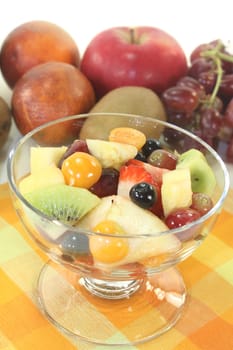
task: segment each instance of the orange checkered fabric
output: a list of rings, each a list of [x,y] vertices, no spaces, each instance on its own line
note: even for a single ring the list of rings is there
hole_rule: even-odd
[[[158,338],[138,346],[126,346],[122,349],[161,350],[233,350],[233,213],[233,197],[231,191],[222,212],[213,230],[202,245],[192,256],[180,264],[179,268],[183,274],[189,293],[188,303],[182,317],[172,329]],[[0,186],[0,350],[35,350],[40,349],[69,350],[105,349],[109,348],[84,343],[68,336],[53,326],[43,315],[38,307],[35,295],[36,279],[40,270],[47,259],[37,246],[30,240],[14,210],[11,200],[8,185],[4,184]],[[114,338],[126,336],[128,331],[132,330],[133,324],[128,324],[122,319],[115,319],[113,313],[107,321],[115,331]],[[101,330],[102,324],[96,324],[96,331]],[[138,317],[146,317],[146,310],[144,315],[139,314]],[[96,312],[102,313],[100,308]],[[101,320],[107,319],[105,315]]]

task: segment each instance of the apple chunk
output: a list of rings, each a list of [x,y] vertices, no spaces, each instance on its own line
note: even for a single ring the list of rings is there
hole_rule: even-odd
[[[60,184],[64,184],[65,182],[64,177],[60,169],[58,168],[54,165],[51,165],[41,169],[36,173],[30,174],[21,180],[19,184],[19,189],[20,191],[23,195],[37,189],[43,188],[50,185]]]
[[[112,264],[104,264],[110,267],[139,261],[143,259],[165,253],[171,253],[177,251],[181,245],[180,241],[173,235],[168,233],[159,235],[159,233],[167,231],[168,229],[164,222],[150,212],[139,207],[126,198],[116,195],[102,198],[101,203],[82,219],[77,225],[79,229],[93,230],[101,221],[110,220],[116,222],[122,228],[126,235],[131,236],[131,238],[126,238],[129,247],[128,254],[122,259]],[[96,261],[97,265],[100,262]],[[138,237],[142,235],[144,237]]]
[[[30,162],[31,174],[35,174],[43,169],[48,166],[53,165],[58,166],[58,164],[60,160],[64,154],[68,147],[64,146],[60,146],[62,147],[31,147],[30,152]]]
[[[163,177],[161,190],[162,204],[164,212],[165,217],[173,210],[179,208],[185,208],[190,206],[192,202],[192,188],[190,170],[187,168],[178,169],[172,170],[163,174]]]

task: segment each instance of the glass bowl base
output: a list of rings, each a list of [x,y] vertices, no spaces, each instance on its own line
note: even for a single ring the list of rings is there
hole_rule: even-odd
[[[47,318],[62,331],[77,337],[81,340],[100,345],[131,345],[146,342],[159,336],[173,327],[180,317],[186,301],[186,291],[183,279],[178,270],[174,268],[169,269],[138,280],[110,282],[90,278],[69,270],[64,267],[50,261],[42,268],[38,281],[38,290],[40,307]]]

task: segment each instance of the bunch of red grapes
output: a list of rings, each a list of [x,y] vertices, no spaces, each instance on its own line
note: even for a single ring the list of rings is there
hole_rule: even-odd
[[[180,79],[175,86],[169,88],[163,92],[162,97],[168,117],[168,121],[185,129],[200,137],[216,150],[222,157],[227,162],[233,163],[233,56],[222,42],[219,40],[198,46],[190,55],[190,65],[186,76]],[[179,140],[179,131],[175,134],[166,136],[171,138]]]

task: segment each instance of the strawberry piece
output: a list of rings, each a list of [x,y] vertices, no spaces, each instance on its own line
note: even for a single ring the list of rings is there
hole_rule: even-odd
[[[151,174],[154,180],[157,184],[161,186],[162,182],[162,178],[164,173],[169,171],[168,169],[156,167],[148,163],[146,163],[136,159],[131,159],[125,164],[129,165],[133,165],[144,168],[147,172]]]
[[[138,183],[145,182],[149,183],[153,185],[155,183],[152,175],[149,173],[142,167],[132,164],[128,165],[125,165],[120,168],[118,187],[117,194],[125,197],[129,198],[129,194],[130,190],[134,185]]]
[[[149,210],[157,216],[161,218],[165,217],[164,216],[163,208],[162,204],[161,189],[161,184],[155,183],[154,182],[154,186],[156,190],[157,194],[157,199],[153,206]]]

